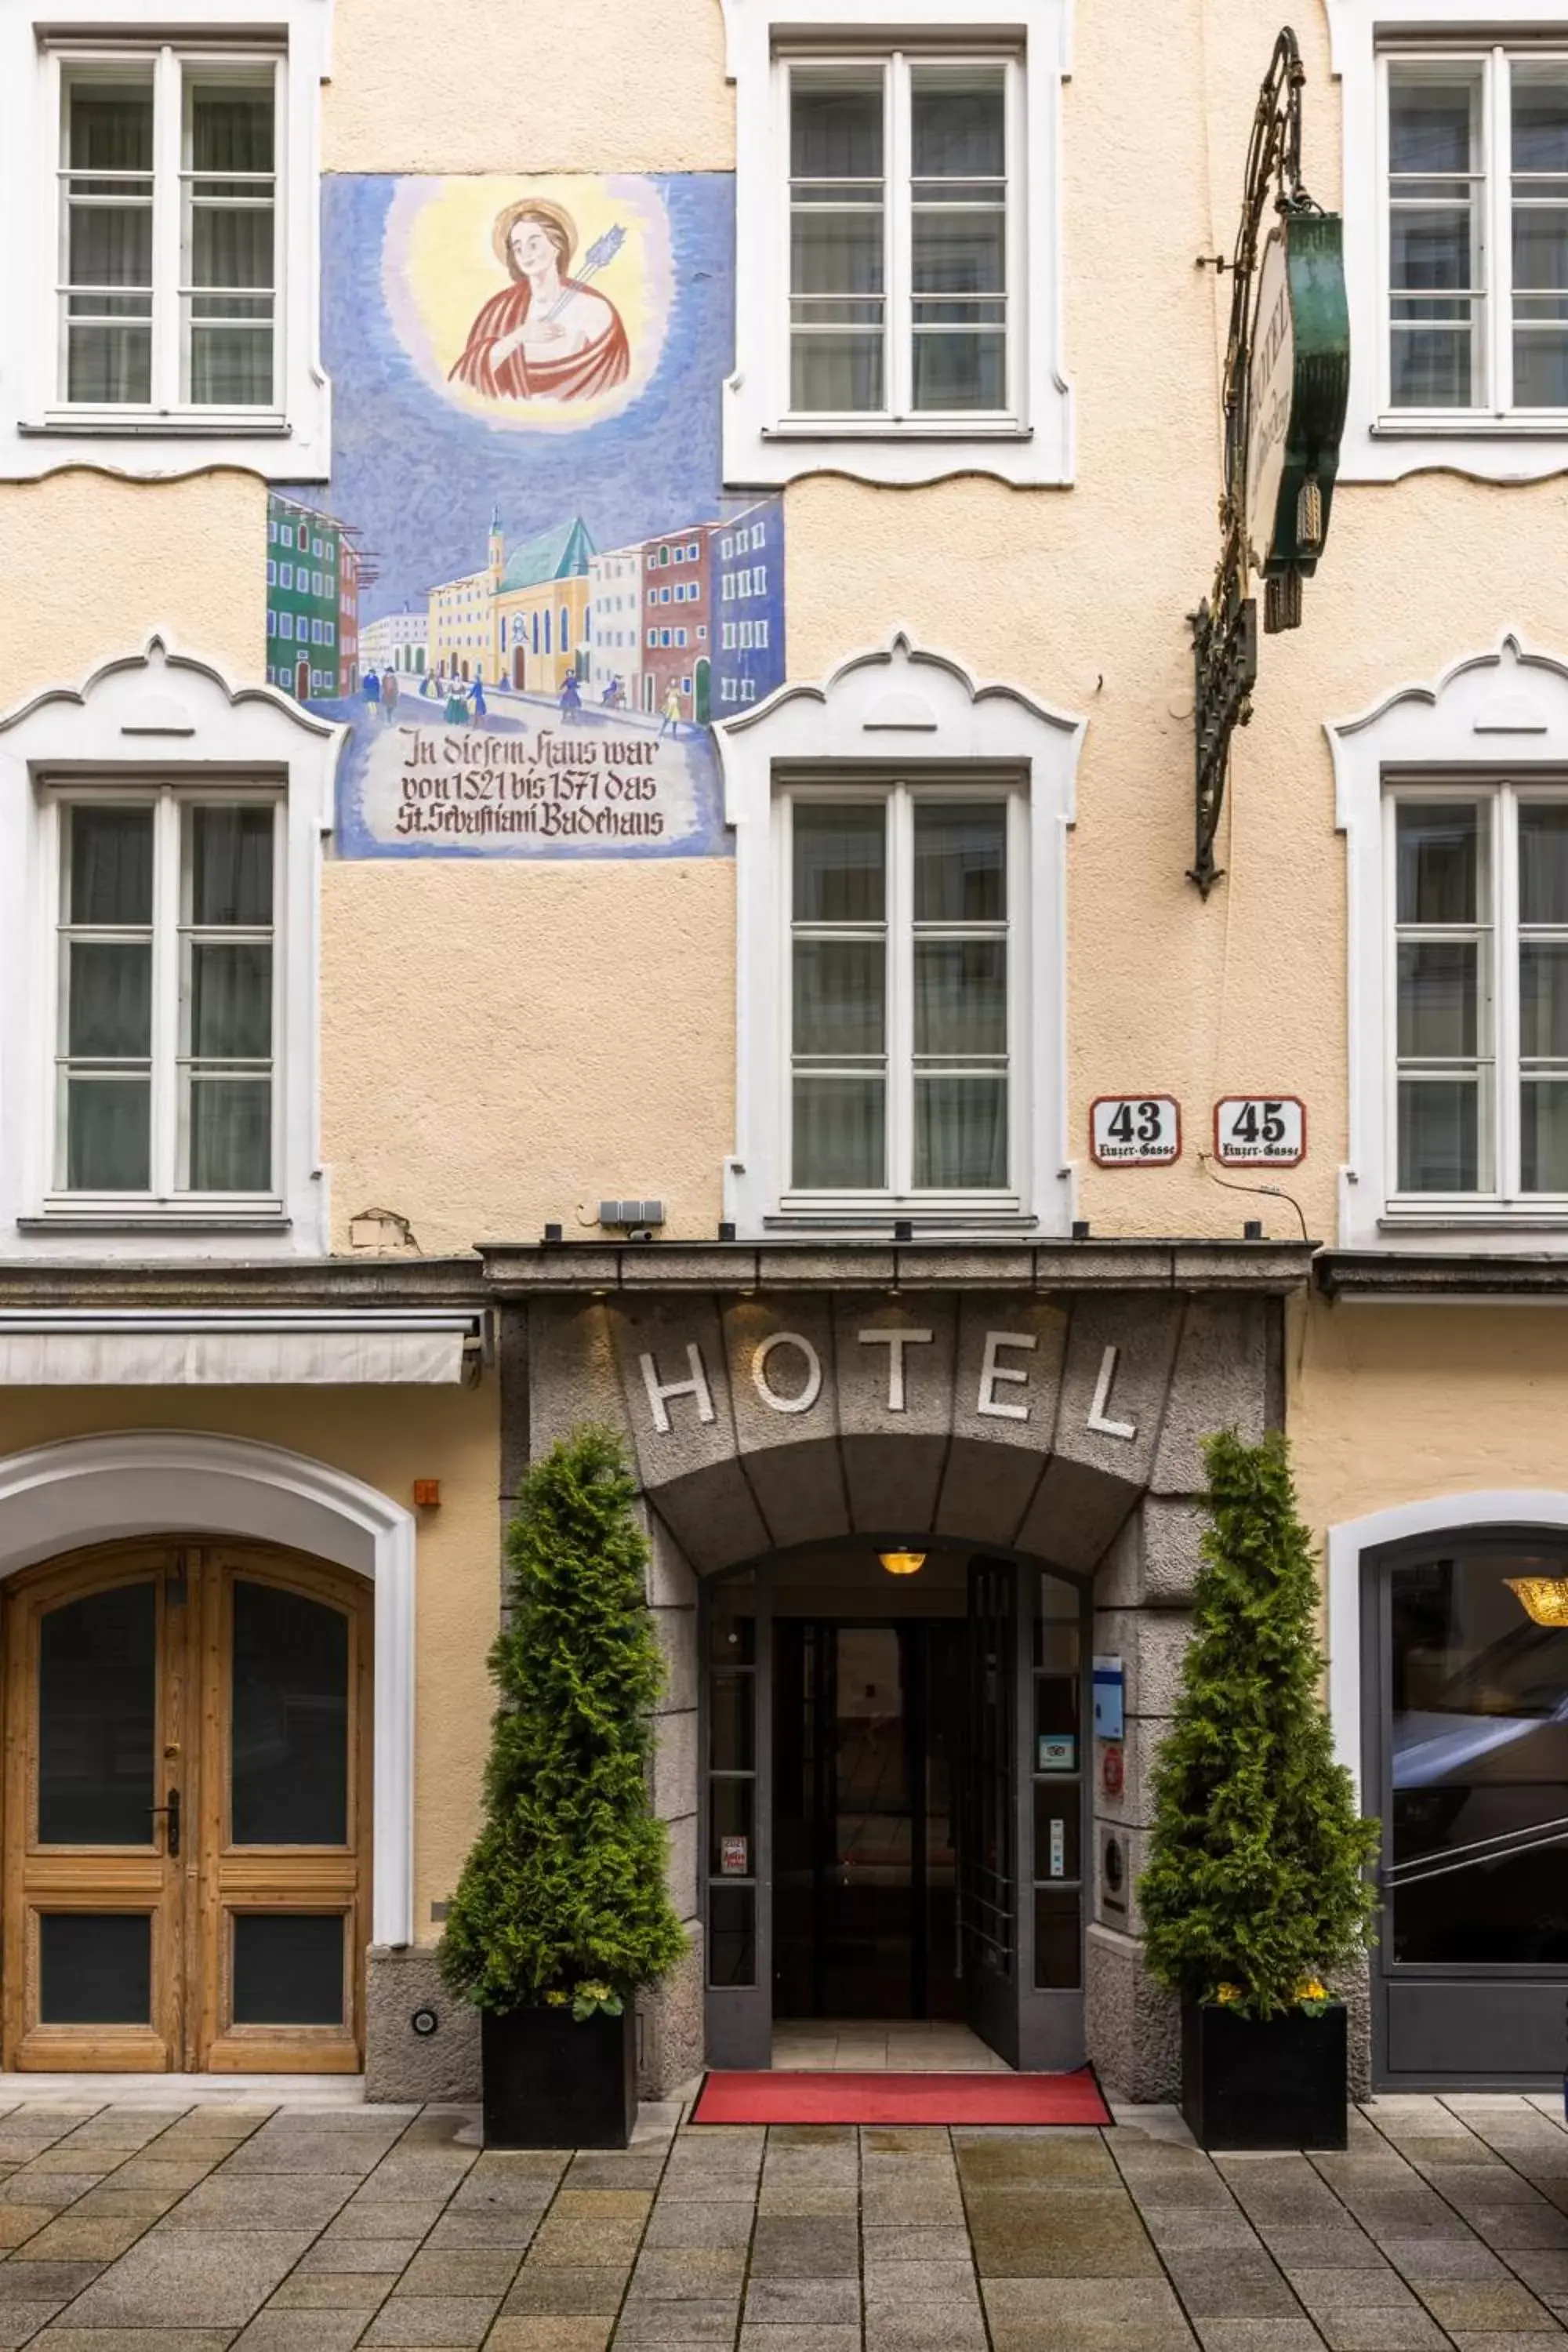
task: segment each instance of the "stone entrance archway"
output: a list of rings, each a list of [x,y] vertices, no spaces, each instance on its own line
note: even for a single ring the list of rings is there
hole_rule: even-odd
[[[1010,1246],[578,1248],[488,1252],[487,1275],[502,1298],[503,1424],[508,1492],[528,1463],[577,1422],[605,1421],[626,1435],[645,1494],[654,1547],[651,1596],[670,1669],[656,1775],[656,1801],[670,1826],[673,1886],[694,1938],[690,1961],[645,2014],[645,2080],[674,2084],[702,2063],[697,1602],[700,1579],[770,1553],[823,1540],[930,1536],[1033,1559],[1094,1580],[1094,1651],[1123,1660],[1127,1711],[1117,1774],[1104,1774],[1104,1742],[1087,1742],[1093,1790],[1085,1980],[1087,2047],[1107,2082],[1134,2099],[1168,2096],[1177,2076],[1173,2017],[1140,1967],[1134,1882],[1142,1861],[1150,1768],[1173,1705],[1198,1550],[1202,1438],[1223,1426],[1254,1438],[1283,1417],[1281,1296],[1302,1281],[1309,1252],[1279,1244]]]

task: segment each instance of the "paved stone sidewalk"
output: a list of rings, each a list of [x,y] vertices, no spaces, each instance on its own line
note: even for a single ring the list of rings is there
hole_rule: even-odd
[[[1383,2100],[1355,2116],[1347,2154],[1206,2159],[1163,2111],[1134,2112],[1110,2129],[1046,2133],[868,2128],[676,2129],[676,2110],[654,2110],[625,2154],[480,2154],[466,2113],[242,2105],[66,2106],[45,2100],[0,2107],[0,2347],[60,2352],[335,2352],[391,2346],[433,2352],[1545,2352],[1568,2321],[1568,2132],[1548,2099]]]

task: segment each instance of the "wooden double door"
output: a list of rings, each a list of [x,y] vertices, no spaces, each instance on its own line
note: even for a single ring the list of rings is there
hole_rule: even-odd
[[[372,1612],[363,1581],[281,1549],[142,1542],[78,1555],[11,1580],[5,1598],[3,2063],[37,2070],[358,2071],[363,2056],[363,1958],[370,1915]]]

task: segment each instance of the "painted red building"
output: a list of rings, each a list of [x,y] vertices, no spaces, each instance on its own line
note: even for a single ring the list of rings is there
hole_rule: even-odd
[[[672,688],[678,698],[679,719],[705,725],[710,717],[713,638],[708,524],[694,524],[685,529],[650,538],[642,543],[642,634],[643,709],[651,713],[664,713]]]

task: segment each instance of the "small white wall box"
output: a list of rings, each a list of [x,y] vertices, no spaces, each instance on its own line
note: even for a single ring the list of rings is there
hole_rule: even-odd
[[[659,1199],[606,1199],[600,1202],[597,1221],[605,1227],[623,1226],[630,1228],[660,1226],[665,1221],[665,1204]]]

